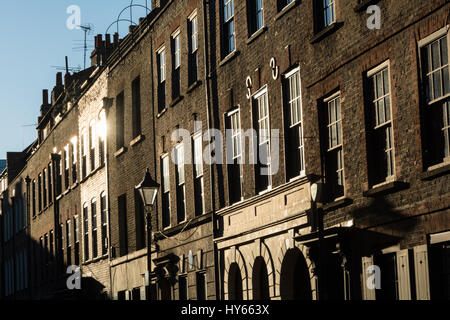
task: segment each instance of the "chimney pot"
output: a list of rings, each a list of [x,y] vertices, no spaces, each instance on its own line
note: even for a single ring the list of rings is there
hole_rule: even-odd
[[[62,86],[62,72],[58,72],[56,75],[56,86]]]
[[[119,35],[116,31],[116,33],[114,33],[114,38],[113,36],[114,40],[114,45],[118,45],[119,41]]]
[[[132,33],[133,33],[136,28],[136,26],[134,25],[130,25],[129,28],[129,32]]]
[[[102,34],[98,34],[97,36],[97,40],[96,49],[100,48],[102,45],[103,39]]]
[[[106,47],[109,47],[111,43],[111,39],[110,34],[106,34],[105,39],[106,43]]]
[[[44,105],[48,105],[48,90],[46,89],[45,88],[42,92],[42,104]]]

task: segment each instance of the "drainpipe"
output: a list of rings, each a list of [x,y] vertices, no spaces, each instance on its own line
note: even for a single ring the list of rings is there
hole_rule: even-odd
[[[110,204],[109,181],[109,158],[108,153],[109,147],[108,130],[106,129],[105,144],[104,148],[105,156],[105,164],[106,186],[106,190],[105,190],[107,198],[107,212],[108,234],[108,248],[109,268],[109,272],[110,284],[109,293],[110,299],[113,299],[113,284],[111,263],[112,259],[111,250],[111,213]],[[106,128],[107,128],[109,110],[111,106],[112,99],[104,98],[103,101],[104,105],[105,113]],[[107,91],[108,93],[109,70],[104,70],[107,75],[106,79],[107,85]]]
[[[31,244],[32,246],[31,239],[31,224],[30,203],[30,186],[31,180],[29,176],[27,175],[25,179],[26,187],[26,230],[27,242],[26,240],[27,248],[27,258],[29,264],[31,261]],[[31,300],[31,287],[32,289],[31,282],[31,268],[28,268],[28,274],[26,275],[28,279],[28,286],[27,290],[29,295],[28,299],[29,297]]]
[[[208,0],[203,0],[203,31],[204,53],[204,66],[205,64],[204,73],[205,91],[206,107],[207,117],[208,137],[209,144],[211,141],[210,129],[213,129],[214,110],[210,109],[211,106],[210,101],[210,91],[209,82],[210,78],[209,73],[210,66],[209,59],[207,29],[208,22],[207,15],[208,12],[206,7],[208,3]],[[215,212],[216,214],[215,200],[214,167],[210,164],[210,183],[211,193],[212,223],[212,234],[213,240],[215,237],[216,223],[216,219]],[[220,299],[219,298],[219,288],[218,261],[218,257],[217,248],[215,242],[213,241],[214,269],[215,282],[216,300]]]
[[[57,184],[57,175],[60,175],[60,171],[63,168],[58,167],[58,163],[61,159],[61,156],[58,154],[53,154],[53,152],[50,156],[52,165],[53,195],[52,193],[53,199],[54,218],[55,242],[55,250],[56,270],[53,271],[56,273],[56,277],[58,279],[61,265],[61,260],[63,261],[64,258],[59,256],[61,252],[60,251],[59,241],[61,234],[62,230],[59,229],[60,224],[59,223],[59,202],[57,194],[58,187]],[[62,179],[61,181],[61,193],[62,191]],[[51,268],[55,268],[54,264]],[[57,167],[60,170],[56,170]]]
[[[154,173],[155,180],[157,176],[157,167],[156,144],[156,131],[155,108],[155,93],[154,72],[153,45],[153,38],[151,34],[153,28],[151,24],[149,31],[150,37],[150,68],[152,92],[151,94],[152,108],[153,139]],[[148,275],[148,295],[147,300],[151,300],[152,286],[152,281],[150,271]],[[158,216],[158,206],[156,205],[152,210],[155,215],[156,219],[156,226],[153,230],[158,230],[159,223]],[[149,255],[147,270],[149,271],[151,270],[151,245],[147,249],[147,255]],[[157,254],[158,247],[155,242],[155,249]],[[152,234],[147,234],[147,237],[152,237]],[[157,293],[154,299],[157,300]],[[151,217],[149,222],[151,225]],[[158,201],[158,199],[155,200]]]

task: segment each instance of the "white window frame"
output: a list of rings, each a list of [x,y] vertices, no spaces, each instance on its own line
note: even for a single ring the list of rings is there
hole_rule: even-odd
[[[157,58],[159,73],[159,83],[163,84],[166,80],[166,52],[164,44],[163,46],[158,49],[157,52],[158,60]]]
[[[199,47],[198,42],[198,20],[197,9],[196,9],[189,15],[188,20],[191,26],[191,32],[189,35],[191,39],[191,46],[189,50],[191,54],[197,52]],[[194,27],[195,25],[195,30],[194,31]],[[195,24],[194,23],[195,20]]]
[[[391,119],[383,123],[370,128],[370,130],[376,130],[383,126],[387,126],[387,123],[390,122],[392,137],[391,145],[392,153],[392,175],[386,177],[386,181],[373,186],[371,187],[374,188],[396,180],[396,153],[395,146],[394,129],[392,103],[391,70],[390,64],[390,60],[386,60],[386,61],[373,68],[367,72],[366,78],[369,79],[373,77],[377,74],[385,69],[388,71],[389,88],[390,114]],[[375,99],[377,101],[370,101],[370,107],[374,109],[374,103],[379,100],[383,99],[388,95],[384,95],[383,97]],[[375,117],[378,118],[378,108],[375,108],[376,114],[375,112]],[[374,90],[374,86],[370,86],[370,90]]]
[[[204,177],[203,154],[203,138],[202,131],[199,131],[194,134],[192,138],[194,149],[193,155],[194,161],[194,179],[200,180],[201,186],[201,196],[200,194],[202,201],[202,211],[201,215],[205,213],[205,204],[204,181]],[[198,150],[197,145],[198,141],[200,141],[200,150]],[[201,167],[201,174],[197,168],[198,166]],[[196,153],[199,152],[199,154]]]
[[[182,143],[178,143],[174,148],[174,150],[177,162],[176,163],[177,188],[183,188],[183,197],[184,215],[184,219],[178,223],[182,223],[186,221],[187,221],[186,195],[186,188],[185,165],[185,155],[184,144]],[[180,164],[180,159],[182,159],[182,161]],[[182,179],[180,179],[181,177],[182,175]],[[179,173],[181,172],[182,174]],[[177,195],[178,197],[178,192]],[[178,210],[177,213],[178,215]]]
[[[342,161],[342,169],[339,171],[342,171],[342,180],[344,191],[344,195],[334,200],[336,201],[345,197],[345,170],[344,155],[343,132],[342,101],[341,96],[341,91],[338,91],[323,100],[327,107],[326,112],[329,114],[329,102],[334,101],[339,98],[340,110],[340,120],[335,119],[335,121],[331,124],[330,115],[328,117],[327,128],[330,133],[329,127],[335,125],[339,122],[341,123],[340,130],[340,135],[341,137],[340,144],[337,140],[337,145],[332,147],[330,146],[330,142],[328,142],[327,151],[328,152],[332,151],[336,149],[341,148],[342,156],[341,163]],[[338,137],[339,135],[338,131],[337,133]]]
[[[423,60],[422,53],[422,49],[427,46],[431,44],[441,38],[447,36],[447,65],[449,69],[449,74],[450,72],[450,25],[447,25],[423,39],[418,41],[419,62]],[[432,99],[434,100],[427,101],[427,106],[430,106],[441,101],[447,100],[450,96],[450,93],[444,94],[441,97]],[[444,158],[442,162],[436,165],[429,167],[428,170],[432,170],[440,167],[449,163],[450,163],[450,154],[448,157]],[[447,127],[442,128],[442,130],[447,130],[448,125]],[[423,72],[423,67],[421,64],[421,72]],[[444,89],[444,85],[442,80],[442,89]],[[448,112],[450,112],[450,106],[448,106]],[[423,79],[424,82],[428,81],[428,79]],[[440,69],[446,68],[441,66]],[[433,71],[434,73],[437,69]]]
[[[233,39],[233,50],[232,50],[228,47],[228,52],[226,53],[226,57],[232,53],[236,50],[236,34],[235,15],[234,0],[219,0],[221,1],[222,11],[222,32],[225,33],[225,26],[231,22],[232,24],[233,22],[233,31],[232,35]],[[227,10],[229,5],[231,8],[231,10],[230,14],[227,19],[225,19],[226,15],[225,10]],[[230,46],[229,45],[229,40],[232,36],[227,33],[223,35],[226,36],[227,46]],[[231,6],[230,4],[231,1]]]
[[[232,130],[232,160],[238,159],[237,162],[239,165],[240,175],[241,197],[240,202],[244,200],[243,190],[243,186],[244,174],[242,166],[244,160],[243,157],[244,156],[243,151],[244,145],[242,141],[243,137],[242,136],[241,113],[240,107],[238,107],[226,113],[224,117],[229,118],[230,128],[228,128]],[[237,123],[239,128],[233,128],[233,123],[232,119],[235,115],[238,122]],[[235,153],[236,148],[235,147],[238,141],[238,153]],[[225,128],[227,128],[225,124]],[[234,205],[237,203],[233,204]]]
[[[322,10],[324,21],[323,20],[323,25],[325,28],[331,25],[336,22],[336,0],[330,0],[330,2],[329,4],[325,6],[323,2],[323,0],[319,0],[322,1]],[[328,14],[327,16],[327,11],[330,7],[332,8],[331,10],[332,16],[330,21],[329,24],[327,20]]]
[[[169,208],[168,206],[169,218],[169,224],[165,227],[162,228],[165,229],[170,229],[172,225],[172,221],[171,216],[172,212],[171,203],[171,198],[170,194],[171,194],[170,173],[170,157],[168,153],[164,153],[166,154],[161,155],[161,164],[163,168],[162,169],[163,176],[162,177],[163,187],[161,191],[162,191],[162,195],[168,194]],[[167,165],[165,165],[165,161],[167,161]],[[167,174],[166,176],[166,172],[167,170]],[[167,185],[167,190],[166,188]],[[162,224],[162,219],[161,222]]]
[[[258,145],[258,150],[254,151],[257,153],[259,159],[259,148],[263,145],[267,143],[268,147],[268,152],[267,157],[268,155],[269,162],[268,166],[271,174],[268,177],[268,185],[267,189],[260,192],[260,194],[272,189],[272,170],[271,147],[271,129],[270,112],[270,108],[268,90],[268,86],[264,85],[261,89],[254,93],[253,100],[255,104],[254,108],[257,113],[257,121],[258,129],[257,133],[258,135],[257,139]],[[265,96],[265,102],[267,110],[265,115],[262,119],[260,116],[260,98]],[[260,138],[262,136],[261,131],[261,124],[267,121],[267,129],[266,138],[263,142]]]
[[[174,70],[176,70],[180,69],[181,65],[181,38],[180,33],[181,35],[180,29],[177,29],[176,31],[172,33],[171,37],[172,41],[174,61],[173,62],[174,66]]]
[[[301,170],[299,175],[290,179],[292,181],[297,179],[306,175],[305,147],[304,136],[303,105],[302,100],[303,96],[302,91],[302,84],[300,71],[300,67],[296,67],[284,75],[285,82],[289,84],[287,86],[289,97],[287,102],[289,109],[290,114],[292,118],[292,103],[297,100],[297,103],[300,103],[300,115],[297,122],[292,123],[292,119],[288,119],[290,129],[294,126],[301,125],[301,138],[299,142],[299,148],[301,149],[301,153],[302,159],[299,159],[300,163]],[[291,89],[290,78],[298,73],[298,96],[292,99],[291,94]]]

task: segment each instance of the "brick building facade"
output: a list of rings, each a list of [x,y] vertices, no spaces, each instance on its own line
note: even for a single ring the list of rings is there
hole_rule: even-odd
[[[98,291],[112,299],[223,299],[227,300],[266,299],[384,299],[395,300],[448,299],[450,231],[449,209],[450,103],[448,1],[340,0],[329,1],[265,0],[248,1],[218,0],[212,1],[189,0],[183,1],[152,1],[152,11],[123,39],[97,36],[90,69],[65,77],[64,87],[60,74],[49,105],[44,97],[38,129],[39,139],[22,153],[8,154],[8,164],[0,179],[7,179],[1,211],[2,233],[2,296],[18,298],[46,298],[63,287],[61,272],[48,279],[30,268],[30,283],[18,278],[11,287],[10,275],[37,257],[37,266],[53,266],[36,251],[54,252],[56,267],[80,263],[83,279],[91,279]],[[135,187],[142,180],[146,167],[160,186],[155,207],[146,211]],[[372,288],[370,281],[381,273],[381,289]],[[152,234],[147,233],[146,214],[150,214]],[[14,232],[7,228],[15,221],[22,221]],[[17,220],[21,211],[27,219]]]

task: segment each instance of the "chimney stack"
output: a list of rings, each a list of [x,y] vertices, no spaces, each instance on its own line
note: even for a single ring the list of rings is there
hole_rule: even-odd
[[[62,72],[58,72],[56,75],[56,86],[60,87],[61,86],[63,85],[62,78]]]
[[[111,43],[111,39],[110,34],[106,34],[105,36],[106,46],[107,48],[110,47]]]
[[[135,29],[136,31],[136,26],[134,25],[130,25],[129,28],[129,33],[134,33]]]
[[[103,39],[102,34],[98,34],[95,38],[95,48],[96,50],[101,48],[103,44]]]
[[[114,44],[114,46],[117,46],[119,43],[119,35],[116,31],[116,34],[115,32],[113,38]]]
[[[46,89],[45,88],[42,92],[42,105],[44,106],[48,105],[48,90]]]

